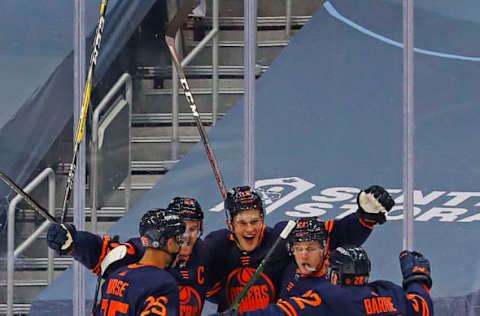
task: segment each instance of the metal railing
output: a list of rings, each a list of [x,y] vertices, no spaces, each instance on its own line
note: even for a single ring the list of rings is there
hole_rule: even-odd
[[[212,39],[212,125],[214,125],[218,119],[219,80],[219,66],[218,62],[219,58],[219,41],[218,37],[219,29],[219,0],[212,0],[212,29],[186,57],[181,61],[181,66],[184,67],[188,65],[199,53],[207,44]],[[179,131],[179,111],[178,98],[179,91],[178,76],[174,66],[172,64],[172,126],[171,149],[171,156],[172,160],[178,160]],[[286,0],[285,29],[285,35],[287,40],[291,38],[292,15],[292,0]],[[181,35],[177,34],[176,44],[178,43]],[[178,46],[176,51],[180,51]]]
[[[218,55],[219,41],[218,37],[219,27],[219,0],[212,0],[212,15],[213,19],[212,28],[210,31],[186,57],[182,60],[181,65],[183,67],[187,66],[199,53],[207,44],[212,39],[212,124],[214,125],[217,120],[218,114],[219,75],[218,66]],[[179,111],[178,100],[179,94],[178,75],[173,64],[172,65],[172,120],[171,155],[172,160],[178,160],[179,129]],[[180,31],[177,35],[176,43],[179,43]]]
[[[286,7],[285,26],[285,33],[286,39],[290,39],[291,33],[292,15],[292,1],[290,0],[286,0]]]
[[[129,73],[124,73],[118,80],[94,110],[92,124],[92,140],[91,161],[92,181],[91,179],[92,201],[91,218],[92,232],[97,232],[98,187],[98,149],[103,139],[103,132],[106,128],[115,118],[118,113],[122,110],[124,106],[128,106],[129,108],[128,145],[128,165],[127,176],[125,186],[125,206],[128,210],[130,197],[131,181],[131,150],[130,146],[131,140],[131,131],[130,131],[132,111],[132,79]],[[118,93],[120,89],[125,86],[125,100],[117,102],[111,110],[110,115],[100,123],[100,115],[110,103],[110,102]]]
[[[27,247],[31,245],[50,224],[48,221],[43,222],[38,229],[34,232],[20,245],[15,250],[15,211],[17,204],[23,199],[19,194],[9,203],[8,216],[7,239],[7,316],[13,315],[14,283],[14,268],[15,258],[21,254]],[[48,209],[50,214],[55,215],[55,174],[52,168],[46,168],[33,180],[24,188],[25,192],[29,193],[41,183],[44,179],[48,177]],[[47,281],[50,285],[53,279],[54,268],[53,264],[54,254],[53,250],[48,249],[48,258]]]

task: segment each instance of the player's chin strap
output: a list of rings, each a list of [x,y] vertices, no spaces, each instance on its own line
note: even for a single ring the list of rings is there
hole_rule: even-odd
[[[100,272],[97,278],[96,288],[93,300],[92,315],[94,314],[97,304],[98,294],[100,287],[102,279],[110,265],[122,259],[126,256],[127,252],[127,246],[123,245],[119,245],[119,246],[111,250],[104,258],[101,263],[100,268]],[[114,236],[113,240],[118,240],[118,236]]]

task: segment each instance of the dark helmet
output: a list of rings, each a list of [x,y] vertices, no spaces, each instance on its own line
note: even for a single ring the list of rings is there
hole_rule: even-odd
[[[183,234],[185,231],[185,224],[177,212],[163,209],[151,209],[144,214],[140,222],[139,231],[143,245],[146,247],[157,249],[164,249],[169,238],[175,238],[180,245],[182,242]]]
[[[288,244],[289,250],[293,250],[293,244],[297,242],[310,241],[319,241],[321,246],[325,249],[328,233],[325,227],[325,222],[321,221],[316,217],[310,217],[308,218],[301,218],[297,220],[296,226],[290,235]]]
[[[339,278],[338,283],[344,285],[361,285],[368,282],[368,278],[371,268],[371,264],[366,251],[362,247],[337,247],[336,250],[331,253],[328,259],[329,265],[329,273],[330,277],[332,271],[337,272]],[[362,278],[354,278],[356,277],[364,277]]]
[[[183,219],[188,220],[199,220],[199,221],[203,220],[204,216],[203,212],[199,203],[195,199],[191,198],[179,197],[174,197],[169,204],[167,208],[174,211],[178,212]]]
[[[227,195],[224,204],[225,209],[227,209],[229,214],[229,219],[231,220],[239,213],[243,211],[252,210],[259,210],[262,217],[264,216],[264,212],[262,200],[259,194],[248,186],[242,186],[236,187],[227,192]]]

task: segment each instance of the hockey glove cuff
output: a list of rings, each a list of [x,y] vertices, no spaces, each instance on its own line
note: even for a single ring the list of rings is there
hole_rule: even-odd
[[[357,204],[358,206],[357,215],[362,219],[368,223],[373,224],[377,223],[382,224],[386,222],[386,218],[385,214],[390,211],[394,204],[393,200],[389,193],[381,186],[374,185],[359,193],[357,197]]]
[[[422,282],[430,289],[432,285],[431,273],[429,260],[427,259],[421,254],[417,252],[403,251],[399,255],[401,269],[403,277],[403,288],[406,289],[408,285],[412,282]]]

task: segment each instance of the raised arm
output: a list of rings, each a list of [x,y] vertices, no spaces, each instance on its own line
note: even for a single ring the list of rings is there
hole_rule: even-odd
[[[332,220],[325,222],[325,226],[329,234],[329,241],[328,243],[329,249],[334,249],[338,246],[345,245],[354,245],[359,246],[363,244],[369,236],[375,224],[385,224],[387,211],[390,211],[394,204],[393,200],[389,193],[381,186],[374,185],[359,193],[357,197],[357,202],[358,208],[356,213],[347,216],[339,220]]]
[[[403,282],[402,284],[410,304],[408,316],[428,316],[433,315],[433,304],[430,295],[430,289],[432,285],[432,281],[429,261],[420,253],[413,251],[403,251],[400,255],[400,264],[403,277]]]
[[[122,258],[110,258],[110,260],[118,261],[115,266],[126,265],[138,261],[143,254],[143,247],[140,242],[139,238],[133,238],[125,243],[119,243],[118,238],[107,236],[101,236],[85,231],[77,231],[74,225],[70,224],[53,224],[48,227],[47,240],[48,247],[55,250],[61,255],[70,255],[76,260],[96,274],[100,273],[102,263],[111,250],[120,246],[125,247],[125,251],[122,254]]]

